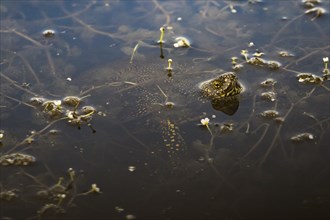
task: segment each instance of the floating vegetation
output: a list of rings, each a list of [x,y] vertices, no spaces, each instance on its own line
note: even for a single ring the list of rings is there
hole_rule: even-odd
[[[269,78],[270,79],[266,79],[266,80],[261,82],[260,85],[263,87],[270,87],[274,86],[277,82],[273,79]]]
[[[274,70],[278,69],[283,65],[279,62],[274,60],[267,60],[260,57],[262,57],[266,54],[262,52],[256,52],[251,55],[252,54],[249,54],[248,50],[241,50],[241,54],[244,58],[245,62],[252,65],[264,67],[267,67]]]
[[[312,14],[315,16],[311,19],[314,20],[319,17],[326,13],[326,10],[324,8],[320,7],[316,7],[309,9],[305,11],[305,14]]]
[[[37,107],[41,106],[43,112],[52,119],[57,119],[67,117],[68,121],[71,125],[77,126],[79,130],[82,124],[86,124],[91,129],[94,134],[96,131],[89,122],[92,120],[92,116],[98,111],[92,106],[82,106],[80,109],[78,108],[82,101],[87,96],[80,98],[76,96],[67,96],[60,100],[50,100],[40,97],[33,97],[30,99],[30,103]]]
[[[313,134],[309,133],[300,133],[302,134],[298,134],[290,138],[291,141],[296,142],[300,142],[314,140],[315,136]]]
[[[321,0],[302,0],[303,5],[308,8],[312,8],[313,7],[316,5],[321,3]]]
[[[234,131],[234,123],[224,123],[220,125],[220,132],[223,133],[230,133]]]
[[[33,156],[27,154],[19,153],[12,153],[10,154],[1,155],[0,158],[0,165],[5,166],[13,165],[16,166],[26,166],[31,164],[35,162],[36,160],[37,159]]]
[[[50,29],[47,29],[42,32],[42,33],[44,37],[49,38],[56,36],[55,35],[55,31]]]
[[[279,116],[279,112],[275,110],[267,110],[263,112],[262,111],[261,116],[263,116],[265,118],[275,118]]]
[[[88,191],[78,194],[79,195],[83,195],[85,196],[92,193],[99,194],[101,194],[101,190],[100,189],[97,185],[98,184],[93,183],[92,185],[91,183],[91,187]]]
[[[179,36],[181,37],[176,37],[175,39],[175,43],[172,45],[176,48],[181,47],[191,47],[190,41],[185,37]]]
[[[278,56],[285,57],[292,57],[295,55],[287,51],[281,51],[277,53],[280,55]]]
[[[275,69],[274,70],[278,69],[282,66],[280,62],[276,61],[273,61],[271,60],[266,62],[267,66],[271,69]]]
[[[43,112],[47,114],[51,117],[59,117],[63,114],[62,107],[62,101],[60,100],[48,100],[42,103],[43,111]]]
[[[4,190],[0,192],[0,200],[10,201],[19,197],[17,193],[20,191],[17,189],[12,189],[10,190]]]
[[[78,97],[74,96],[68,96],[66,97],[65,97],[62,99],[63,103],[64,104],[71,107],[77,107],[80,103],[82,99]]]
[[[315,75],[314,74],[306,73],[301,73],[297,75],[298,82],[305,83],[315,84],[319,84],[323,82],[323,78]]]
[[[72,111],[68,111],[67,110],[66,115],[68,118],[68,122],[72,125],[77,126],[79,130],[80,129],[82,124],[87,123],[87,126],[91,129],[94,134],[96,131],[89,122],[92,120],[92,117],[95,112],[96,114],[96,111],[94,107],[90,106],[83,106],[80,110],[76,111],[77,110]]]
[[[276,99],[276,93],[271,91],[267,92],[265,92],[261,93],[261,97],[266,100],[269,101],[274,102]]]

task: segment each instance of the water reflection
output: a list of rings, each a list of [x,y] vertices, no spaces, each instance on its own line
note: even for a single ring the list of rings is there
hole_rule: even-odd
[[[229,97],[222,99],[212,99],[211,102],[212,106],[215,110],[220,111],[228,115],[234,115],[237,111],[239,107],[239,96],[237,95],[233,97]]]
[[[30,2],[1,1],[0,40],[0,75],[1,79],[0,98],[1,218],[24,219],[90,219],[99,218],[130,219],[293,219],[328,218],[329,190],[329,102],[329,30],[328,13],[320,8],[329,8],[329,2],[261,1],[152,1],[124,1],[80,2],[76,1]],[[210,90],[207,96],[199,85],[222,76],[227,71],[233,72],[245,87],[243,92],[231,83],[236,81],[221,81],[217,86],[222,90]],[[189,37],[189,47],[178,47],[187,43],[182,36]],[[159,28],[165,28],[161,40]],[[219,96],[210,96],[212,91]]]

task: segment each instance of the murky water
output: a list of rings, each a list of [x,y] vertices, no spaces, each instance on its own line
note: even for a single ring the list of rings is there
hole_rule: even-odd
[[[96,1],[92,2],[70,1],[1,1],[1,54],[0,129],[1,219],[329,219],[329,141],[330,134],[328,60],[330,47],[329,38],[329,1],[249,1]],[[226,99],[215,99],[203,97],[200,84],[227,72],[235,72],[244,90],[238,97]],[[174,47],[180,36],[188,39],[190,47]],[[164,28],[163,44],[159,44],[160,27]],[[170,69],[168,59],[172,60]]]

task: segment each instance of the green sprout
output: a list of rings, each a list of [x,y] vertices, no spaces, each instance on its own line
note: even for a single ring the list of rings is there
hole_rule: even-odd
[[[248,51],[246,50],[241,50],[241,56],[242,54],[247,62],[248,62]]]
[[[173,61],[171,60],[173,59],[168,59],[168,67],[166,69],[170,71],[171,69],[172,71],[172,67],[171,66]]]
[[[168,67],[166,69],[168,72],[168,77],[171,77],[172,75],[172,67],[171,66],[173,61],[171,60],[173,59],[168,59]]]
[[[165,29],[166,28],[162,27],[160,29],[161,35],[160,33],[160,38],[158,42],[159,44],[163,44],[164,43],[163,38],[164,37]]]
[[[55,186],[62,186],[62,183],[64,179],[63,177],[60,177],[58,181]]]
[[[139,42],[138,42],[133,49],[133,50],[130,61],[129,63],[132,64],[133,62],[133,58],[139,46]]]
[[[66,198],[66,194],[62,193],[64,194],[58,194],[58,196],[57,194],[58,200],[57,206],[60,206],[64,198]]]
[[[328,57],[324,57],[323,60],[324,64],[324,68],[323,72],[326,76],[327,75],[330,73],[329,70],[328,66],[329,60],[329,58]]]
[[[75,170],[74,172],[73,168],[69,168],[68,171],[70,178],[71,181],[74,181],[75,174]]]
[[[237,63],[238,58],[236,57],[231,57],[231,61],[232,65],[236,65]]]

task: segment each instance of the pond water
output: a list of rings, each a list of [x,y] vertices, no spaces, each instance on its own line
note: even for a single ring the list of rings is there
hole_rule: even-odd
[[[273,1],[269,0],[211,1],[12,1],[3,0],[0,4],[1,66],[0,114],[0,214],[2,219],[222,219],[329,219],[329,186],[330,92],[328,59],[330,55],[329,28],[329,1]],[[244,89],[240,94],[223,98],[210,97],[201,91],[208,82],[226,72],[233,72]],[[163,42],[158,43],[163,30]]]

